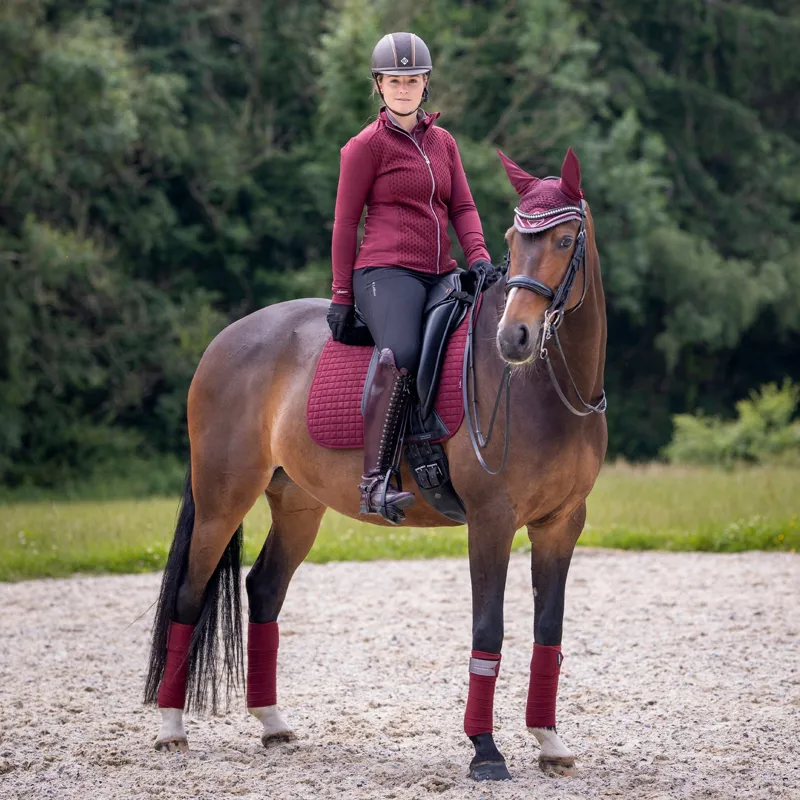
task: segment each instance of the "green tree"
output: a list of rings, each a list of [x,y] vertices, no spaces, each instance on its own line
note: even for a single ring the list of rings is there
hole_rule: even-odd
[[[582,163],[585,189],[595,217],[609,311],[608,367],[610,453],[652,458],[669,441],[676,413],[727,414],[753,387],[800,375],[800,115],[795,99],[800,93],[800,9],[789,0],[728,3],[609,0],[520,0],[501,2],[322,0],[278,2],[224,0],[9,0],[0,7],[0,312],[0,480],[53,481],[129,453],[183,452],[186,387],[205,343],[225,323],[271,302],[330,291],[330,240],[341,147],[378,112],[369,74],[370,49],[387,30],[413,30],[426,39],[435,58],[430,104],[458,142],[492,255],[499,262],[516,198],[495,155],[498,147],[536,175],[557,174],[567,146],[574,147]]]

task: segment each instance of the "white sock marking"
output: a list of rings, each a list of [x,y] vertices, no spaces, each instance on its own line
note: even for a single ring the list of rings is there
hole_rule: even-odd
[[[543,728],[535,728],[529,727],[528,730],[535,736],[539,743],[541,748],[541,757],[546,758],[574,758],[573,754],[564,744],[556,732]]]
[[[292,733],[291,729],[282,717],[277,705],[265,707],[256,707],[248,708],[248,712],[262,723],[263,729],[263,736],[269,736],[288,733]]]
[[[183,721],[183,710],[172,708],[160,708],[162,722],[157,741],[161,741],[173,739],[186,739],[187,737]]]

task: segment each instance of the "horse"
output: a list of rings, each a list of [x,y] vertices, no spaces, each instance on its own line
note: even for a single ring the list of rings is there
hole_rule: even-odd
[[[593,218],[580,186],[580,164],[570,148],[557,178],[534,178],[500,152],[507,174],[521,199],[507,234],[506,269],[502,279],[482,293],[480,313],[472,315],[470,337],[474,411],[495,407],[498,435],[487,442],[474,415],[445,444],[453,484],[465,504],[472,597],[472,651],[464,729],[475,749],[468,773],[475,780],[505,780],[511,777],[493,735],[493,701],[503,642],[503,600],[512,541],[516,531],[525,526],[531,543],[531,579],[534,604],[533,649],[525,725],[539,743],[539,766],[548,773],[572,774],[576,758],[558,734],[555,717],[566,581],[572,554],[586,520],[586,501],[604,461],[607,439],[603,385],[606,338],[605,302]],[[163,721],[154,746],[161,750],[185,750],[184,705],[216,708],[224,679],[229,693],[244,676],[240,583],[243,518],[261,495],[265,494],[271,511],[271,529],[245,581],[249,608],[247,683],[247,710],[261,722],[264,746],[296,738],[278,708],[275,684],[279,616],[292,575],[310,551],[326,508],[358,520],[362,451],[326,449],[311,440],[304,410],[321,350],[328,339],[325,299],[299,299],[268,306],[233,323],[214,338],[200,361],[189,390],[187,412],[191,456],[184,495],[159,594],[144,702],[158,703]],[[403,524],[420,527],[455,525],[418,496]],[[505,404],[497,402],[496,384],[510,391]],[[406,487],[413,486],[408,464],[401,468]],[[504,470],[487,467],[503,460]]]

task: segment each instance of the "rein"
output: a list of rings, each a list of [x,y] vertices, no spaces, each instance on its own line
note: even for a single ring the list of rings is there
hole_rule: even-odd
[[[526,276],[518,276],[506,279],[505,296],[514,288],[529,290],[552,301],[545,312],[540,334],[538,359],[544,360],[552,384],[560,400],[571,413],[579,417],[586,417],[593,413],[605,413],[607,406],[605,390],[596,404],[587,403],[582,397],[567,363],[558,335],[558,329],[566,316],[578,310],[582,305],[586,296],[588,279],[585,264],[586,231],[585,224],[585,201],[581,200],[581,221],[574,251],[563,280],[555,291],[539,280]],[[498,475],[505,469],[509,449],[511,364],[506,363],[498,388],[486,437],[481,431],[476,398],[473,336],[477,307],[477,299],[470,311],[462,374],[462,395],[467,428],[474,451],[480,464],[489,474]],[[503,455],[498,470],[490,469],[480,451],[486,448],[491,440],[497,413],[503,392],[506,396],[505,408],[506,412]],[[559,351],[568,377],[582,408],[576,408],[565,395],[557,380],[546,344],[551,338]],[[583,284],[581,298],[573,309],[565,309],[577,274],[583,264]],[[510,248],[505,257],[502,272],[507,275],[510,269]],[[483,288],[484,278],[483,273],[478,280],[475,292],[476,299]]]
[[[467,334],[462,371],[462,395],[466,425],[475,454],[481,466],[491,475],[499,475],[505,467],[509,450],[510,388],[511,365],[506,363],[503,371],[494,404],[486,438],[481,431],[476,397],[473,334],[478,302],[486,276],[480,273],[475,290],[475,298],[469,313]],[[506,399],[505,408],[506,414],[503,455],[498,470],[489,468],[480,451],[486,448],[491,440],[496,417],[503,391],[505,391]],[[473,398],[469,400],[468,385]]]

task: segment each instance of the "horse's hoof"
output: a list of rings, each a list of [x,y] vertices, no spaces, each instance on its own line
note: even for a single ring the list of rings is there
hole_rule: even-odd
[[[553,756],[547,757],[540,755],[538,761],[540,769],[546,774],[550,776],[564,776],[569,777],[577,775],[578,770],[575,764],[575,759],[571,757],[557,757]]]
[[[262,745],[267,748],[277,744],[293,742],[297,737],[291,730],[263,734],[261,738]]]
[[[173,737],[171,738],[156,740],[154,746],[157,751],[164,752],[175,752],[186,753],[189,749],[187,737]]]
[[[504,761],[489,761],[470,765],[469,777],[476,781],[488,781],[511,780],[511,776]]]

